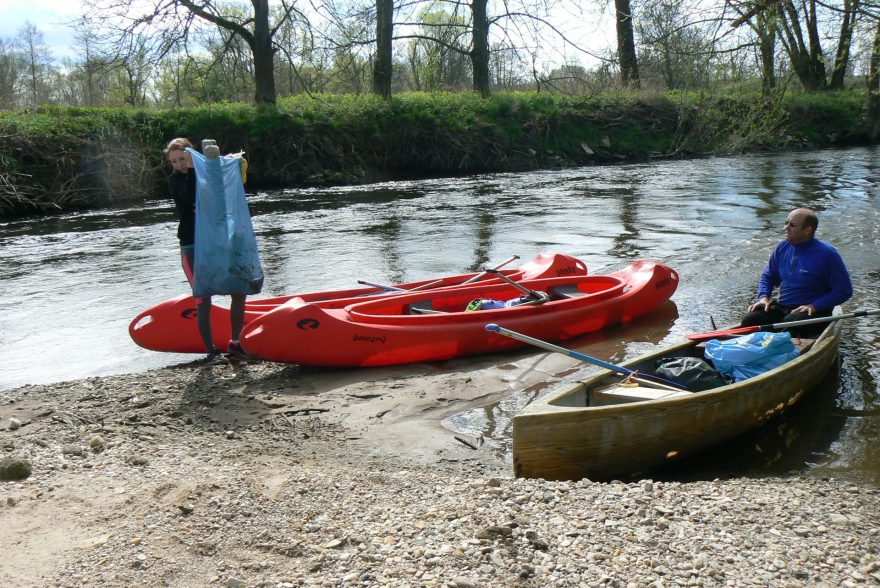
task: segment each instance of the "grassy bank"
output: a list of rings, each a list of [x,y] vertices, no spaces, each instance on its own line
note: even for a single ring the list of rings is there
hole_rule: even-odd
[[[387,101],[371,96],[302,96],[284,100],[274,109],[263,109],[241,104],[219,104],[187,109],[159,111],[44,107],[26,111],[0,111],[0,217],[139,202],[166,195],[165,176],[171,171],[161,158],[161,148],[172,137],[213,138],[227,151],[246,150],[249,162],[248,189],[360,183],[378,180],[596,164],[656,157],[685,157],[759,150],[796,149],[866,143],[863,92],[842,92],[789,96],[777,101],[766,101],[757,96],[719,96],[699,95],[566,97],[531,93],[499,93],[486,100],[472,94],[405,94]]]

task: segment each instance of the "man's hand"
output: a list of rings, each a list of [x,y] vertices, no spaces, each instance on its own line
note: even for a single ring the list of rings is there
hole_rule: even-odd
[[[815,308],[811,305],[802,305],[796,308],[791,311],[793,313],[805,313],[811,316],[815,313]]]
[[[757,310],[762,310],[766,312],[769,308],[770,302],[769,298],[765,296],[760,298],[760,299],[748,307],[748,312],[753,312]]]

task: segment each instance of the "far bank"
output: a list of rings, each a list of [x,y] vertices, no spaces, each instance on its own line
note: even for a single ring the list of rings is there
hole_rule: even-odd
[[[166,196],[165,178],[170,170],[160,154],[163,146],[172,137],[215,138],[225,151],[246,151],[249,162],[248,190],[368,183],[377,181],[609,164],[655,158],[682,158],[759,151],[778,151],[868,144],[864,91],[790,95],[772,100],[756,95],[643,95],[561,96],[542,93],[498,93],[486,99],[471,93],[403,94],[386,101],[371,95],[326,95],[285,99],[273,108],[227,103],[186,109],[164,110],[52,107],[0,112],[0,218],[140,202]]]

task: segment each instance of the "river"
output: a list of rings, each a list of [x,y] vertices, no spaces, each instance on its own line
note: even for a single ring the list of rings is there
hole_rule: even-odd
[[[765,154],[377,184],[357,187],[287,190],[254,195],[249,200],[266,275],[265,296],[354,286],[357,278],[388,283],[474,270],[517,254],[526,259],[543,250],[558,250],[584,259],[592,274],[613,271],[639,258],[662,261],[676,269],[682,278],[668,317],[643,323],[635,341],[624,330],[603,341],[587,340],[614,362],[645,352],[648,346],[679,340],[686,333],[710,329],[710,316],[720,325],[735,322],[754,295],[757,279],[773,245],[784,236],[783,223],[789,209],[805,205],[820,214],[819,237],[837,246],[848,266],[857,292],[847,309],[880,307],[880,198],[878,194],[879,149],[858,148],[779,154]],[[179,267],[173,207],[164,199],[135,208],[111,209],[0,223],[0,263],[4,269],[0,293],[0,391],[18,386],[145,370],[189,360],[191,356],[155,353],[138,348],[128,337],[127,324],[139,311],[189,289]],[[777,471],[807,467],[818,475],[854,477],[880,483],[880,318],[872,317],[846,321],[839,368],[796,412],[723,450],[728,471]],[[447,422],[490,434],[503,453],[512,413],[531,397],[525,394]]]

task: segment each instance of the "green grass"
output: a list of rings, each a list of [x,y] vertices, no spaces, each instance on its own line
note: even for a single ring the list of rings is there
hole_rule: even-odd
[[[114,153],[121,149],[151,169],[156,187],[141,190],[162,192],[168,170],[160,152],[168,140],[181,135],[195,141],[216,138],[224,151],[247,150],[250,162],[249,187],[275,187],[317,182],[360,181],[390,177],[523,170],[563,165],[579,165],[658,156],[702,155],[759,149],[866,143],[863,118],[867,96],[861,91],[790,94],[770,103],[754,91],[711,93],[616,93],[586,97],[527,92],[498,92],[485,99],[474,93],[406,93],[385,100],[371,95],[303,95],[281,99],[275,108],[236,103],[220,103],[180,109],[152,110],[109,108],[43,107],[18,111],[0,111],[0,159],[25,198],[14,204],[0,200],[0,216],[23,212],[18,205],[31,199],[62,200],[59,186],[86,194],[95,187],[77,184],[76,174],[90,163],[82,153]],[[84,196],[82,200],[63,198],[66,207],[102,202],[102,198]],[[589,156],[584,145],[596,152]]]

